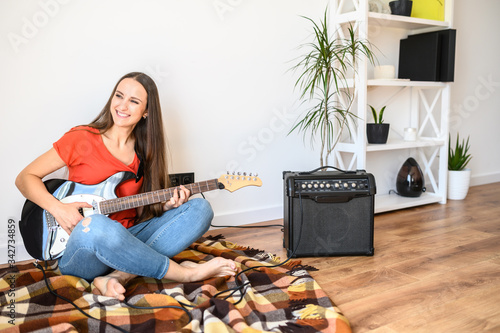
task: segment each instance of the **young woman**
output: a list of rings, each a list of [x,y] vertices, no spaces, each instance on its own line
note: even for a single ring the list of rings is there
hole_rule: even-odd
[[[70,234],[64,254],[59,260],[60,271],[64,274],[77,276],[91,281],[101,294],[123,300],[126,282],[138,275],[160,279],[165,278],[181,282],[197,281],[214,276],[234,275],[236,268],[234,262],[218,257],[203,264],[188,263],[178,264],[169,258],[181,252],[208,230],[214,213],[206,200],[198,198],[188,200],[190,193],[185,187],[174,191],[174,196],[167,202],[124,211],[108,215],[93,215],[83,219],[78,209],[91,206],[85,202],[61,203],[47,191],[42,181],[45,176],[67,165],[69,173],[68,180],[84,184],[98,184],[117,172],[132,171],[137,177],[120,183],[115,193],[120,197],[167,188],[166,152],[161,111],[157,87],[150,77],[142,73],[134,72],[123,76],[116,85],[107,103],[95,120],[88,125],[73,128],[54,144],[52,148],[29,164],[17,177],[16,185],[25,197],[52,214],[64,230]]]

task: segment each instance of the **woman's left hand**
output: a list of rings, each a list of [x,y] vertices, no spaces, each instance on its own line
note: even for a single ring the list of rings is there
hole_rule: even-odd
[[[167,201],[163,206],[163,210],[165,211],[178,207],[187,201],[191,194],[189,190],[183,186],[179,186],[181,187],[175,188],[174,193],[170,200]]]

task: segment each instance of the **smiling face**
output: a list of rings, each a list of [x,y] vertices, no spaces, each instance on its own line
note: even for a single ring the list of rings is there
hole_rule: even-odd
[[[140,83],[135,80],[130,78],[126,78],[119,83],[111,101],[110,110],[113,120],[115,126],[134,128],[137,123],[141,120],[143,116],[147,116],[147,93],[144,87]]]

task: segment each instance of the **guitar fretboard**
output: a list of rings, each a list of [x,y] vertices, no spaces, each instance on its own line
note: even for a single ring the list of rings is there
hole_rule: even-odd
[[[144,206],[167,201],[173,197],[176,187],[175,187],[139,194],[115,199],[106,200],[99,203],[99,207],[100,213],[105,215],[125,210]],[[215,190],[220,188],[219,183],[217,179],[210,180],[184,185],[193,194]],[[177,187],[177,188],[179,192],[179,187]]]

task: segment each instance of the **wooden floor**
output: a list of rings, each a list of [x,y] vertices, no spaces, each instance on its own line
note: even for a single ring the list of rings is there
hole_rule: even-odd
[[[372,332],[500,332],[500,183],[471,187],[466,199],[462,201],[450,201],[445,205],[435,204],[375,215],[375,255],[371,257],[302,258],[303,264],[313,265],[320,270],[310,273],[349,320],[354,333]],[[283,237],[280,227],[248,229],[229,228],[210,230],[209,234],[224,234],[226,240],[264,250],[285,258],[286,254],[282,247]],[[256,224],[281,224],[282,220]]]

